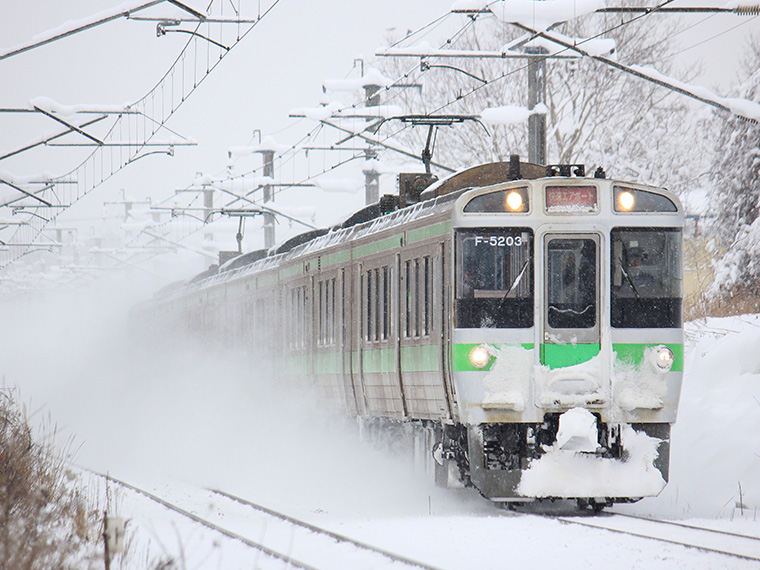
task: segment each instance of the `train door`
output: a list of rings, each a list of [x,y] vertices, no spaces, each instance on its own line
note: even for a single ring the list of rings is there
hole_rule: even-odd
[[[544,241],[544,297],[542,321],[543,335],[540,352],[541,364],[551,369],[562,368],[587,362],[600,353],[600,237],[596,234],[546,234]]]

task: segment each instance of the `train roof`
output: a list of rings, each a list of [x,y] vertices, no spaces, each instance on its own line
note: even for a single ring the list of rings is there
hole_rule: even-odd
[[[481,164],[461,170],[431,184],[419,194],[419,201],[405,206],[404,196],[384,195],[377,203],[364,207],[333,227],[313,230],[290,238],[278,246],[269,250],[258,250],[235,257],[217,271],[205,271],[185,283],[188,288],[204,287],[223,280],[233,279],[241,275],[274,267],[290,259],[350,241],[422,218],[451,208],[451,203],[466,191],[521,180],[533,180],[570,175],[570,170],[554,166],[549,167],[519,161],[518,157],[512,157],[510,161]],[[159,292],[170,295],[178,293],[177,287]],[[594,178],[604,178],[604,171],[597,170]],[[574,172],[584,174],[582,166]]]

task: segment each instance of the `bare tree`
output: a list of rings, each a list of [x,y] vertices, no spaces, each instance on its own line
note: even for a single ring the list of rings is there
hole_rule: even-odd
[[[711,291],[712,303],[724,306],[724,312],[736,312],[757,311],[760,307],[760,125],[737,118],[716,114],[715,120],[718,124],[715,152],[715,162],[711,200],[716,213],[715,226],[716,233],[729,249],[715,264],[716,278]],[[760,103],[760,36],[755,36],[748,44],[742,64],[742,77],[735,96]],[[726,306],[732,307],[733,311],[725,311]]]
[[[689,101],[665,89],[606,66],[601,62],[585,59],[547,59],[547,139],[549,163],[586,163],[588,167],[603,166],[611,175],[678,188],[691,186],[700,173],[698,149],[694,148],[691,134],[693,106]],[[527,65],[524,60],[504,59],[462,59],[453,64],[464,72],[433,68],[423,74],[424,87],[422,99],[413,94],[395,95],[414,112],[438,111],[477,114],[486,108],[513,105],[526,107],[527,103]],[[620,15],[589,15],[564,24],[556,30],[575,38],[609,37],[616,40],[618,60],[627,64],[649,65],[666,74],[683,77],[694,70],[676,70],[673,63],[674,45],[669,39],[678,28],[674,17],[654,14],[630,23],[622,23]],[[437,152],[437,160],[458,167],[495,160],[506,160],[510,154],[527,155],[527,125],[519,124],[490,127],[490,137],[478,126],[457,127],[442,137]],[[492,19],[478,19],[469,29],[449,44],[452,48],[474,50],[498,50],[521,33]],[[384,73],[399,75],[409,63],[408,58],[384,64]],[[423,146],[423,132],[402,135],[409,146]],[[485,85],[470,75],[489,81]]]

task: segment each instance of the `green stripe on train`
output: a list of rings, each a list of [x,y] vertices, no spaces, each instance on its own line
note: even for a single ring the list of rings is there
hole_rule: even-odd
[[[395,236],[388,238],[367,244],[368,245],[358,246],[353,248],[353,257],[358,258],[377,253],[400,246],[402,237],[398,236]]]
[[[492,359],[486,367],[480,368],[473,366],[469,359],[470,352],[475,347],[486,343],[468,343],[466,344],[455,344],[453,347],[453,367],[454,371],[487,371],[491,369],[496,359]],[[501,345],[489,344],[493,349],[497,350],[502,346],[520,346],[527,350],[531,350],[535,347],[533,343],[524,343],[520,345],[509,345],[505,344]]]
[[[613,350],[617,355],[618,360],[628,364],[639,365],[644,359],[645,349],[661,345],[659,344],[621,343],[619,344],[613,344]],[[674,362],[671,371],[682,372],[684,368],[684,345],[676,343],[663,343],[674,353]]]
[[[331,352],[322,352],[314,354],[314,373],[318,375],[325,374],[341,374],[341,361],[340,354],[337,350]]]
[[[542,362],[551,369],[561,368],[576,365],[590,360],[600,352],[600,344],[541,344],[540,349]],[[646,349],[660,345],[658,344],[629,343],[613,344],[613,350],[616,354],[619,361],[634,365],[639,365],[643,362]],[[479,369],[473,366],[469,360],[469,354],[471,349],[483,343],[471,343],[467,344],[456,344],[453,348],[453,362],[455,371],[489,371],[495,362],[494,358],[485,368]],[[675,372],[683,372],[684,356],[684,344],[671,343],[666,345],[674,352],[674,362],[671,370]],[[523,348],[529,350],[534,348],[534,344],[521,344]],[[502,345],[490,344],[497,351]]]
[[[325,268],[338,263],[342,263],[351,260],[351,252],[348,250],[326,255],[320,257],[320,264],[322,268]]]
[[[440,372],[440,358],[439,353],[440,349],[439,345],[421,345],[413,346],[401,347],[401,372]]]
[[[449,221],[436,224],[426,227],[414,230],[407,231],[407,243],[411,243],[451,232],[452,226],[452,222]]]
[[[366,374],[373,373],[396,373],[396,351],[392,348],[387,349],[371,349],[362,351],[362,372]]]
[[[559,344],[548,343],[541,345],[541,362],[550,369],[563,368],[580,364],[590,360],[599,354],[600,350],[600,344],[593,343]]]
[[[308,364],[309,360],[307,354],[292,354],[286,359],[285,366],[286,374],[294,376],[307,376],[309,373],[309,368]]]
[[[302,261],[294,265],[282,268],[279,271],[279,277],[282,279],[286,279],[295,275],[300,274],[304,272],[304,267]]]

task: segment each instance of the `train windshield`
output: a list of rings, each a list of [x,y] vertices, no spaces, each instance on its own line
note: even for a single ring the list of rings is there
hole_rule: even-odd
[[[456,247],[456,266],[457,328],[529,328],[533,325],[533,231],[528,228],[473,228],[457,230]]]
[[[597,299],[597,248],[594,239],[567,238],[569,239],[550,239],[547,248],[547,324],[553,329],[582,328],[592,328],[596,325]]]
[[[673,328],[682,326],[682,237],[680,228],[614,228],[611,234],[611,274],[612,326],[620,328]]]

